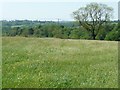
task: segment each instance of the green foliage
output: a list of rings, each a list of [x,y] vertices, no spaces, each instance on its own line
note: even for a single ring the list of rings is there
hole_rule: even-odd
[[[71,28],[67,28],[66,27],[62,28],[62,39],[69,39],[70,37],[71,32]]]
[[[9,26],[2,26],[2,36],[9,36],[10,34],[11,27]]]
[[[12,36],[16,36],[18,33],[18,31],[19,27],[15,27],[11,29],[10,35]]]
[[[21,35],[21,36],[28,37],[28,32],[29,34],[28,27],[25,27]]]
[[[119,41],[120,41],[120,34],[117,30],[113,31],[115,30],[111,31],[106,37],[106,40]],[[120,29],[119,30],[120,32]]]
[[[115,28],[114,26],[114,29],[110,32],[107,34],[105,39],[108,40],[116,41],[120,41],[120,24],[118,22],[118,26],[117,24]]]
[[[80,37],[80,32],[79,31],[81,30],[76,29],[74,30],[72,30],[70,36],[70,38],[75,39],[79,39]]]
[[[7,22],[9,21],[4,21],[3,24],[2,31],[2,35],[5,36],[17,36],[34,37],[53,37],[65,39],[93,39],[92,33],[88,30],[87,30],[81,26],[80,25],[79,27],[77,22],[60,22],[59,24],[56,22],[52,23],[54,22],[48,22],[38,23],[38,21],[13,21],[15,22],[11,21]],[[110,40],[120,40],[116,38],[120,37],[119,36],[118,32],[115,33],[115,27],[117,27],[116,24],[118,22],[110,22],[106,24],[104,24],[101,26],[99,31],[96,31],[94,32],[98,34],[96,35],[95,39],[100,40],[105,40],[103,39]],[[26,25],[22,25],[26,23],[25,22],[28,24]],[[120,28],[118,27],[117,31]],[[30,24],[32,23],[33,25]],[[98,28],[97,25],[96,27]],[[118,25],[119,27],[120,25]],[[13,25],[15,26],[12,26]],[[115,39],[112,39],[113,38]]]
[[[29,28],[28,31],[28,35],[33,35],[34,33],[34,32],[33,28]]]

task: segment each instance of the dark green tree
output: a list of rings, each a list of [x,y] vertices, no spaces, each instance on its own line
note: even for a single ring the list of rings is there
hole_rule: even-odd
[[[105,39],[107,40],[120,41],[120,22],[118,22],[118,23],[114,29],[110,32],[107,34]]]

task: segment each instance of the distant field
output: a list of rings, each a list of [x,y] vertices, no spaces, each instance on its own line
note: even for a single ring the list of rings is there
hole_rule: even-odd
[[[53,38],[36,38],[14,37],[3,37],[2,40],[2,83],[2,87],[5,88],[28,88],[26,87],[33,88],[85,88],[117,88],[118,86],[118,45],[117,47],[118,42],[112,41],[82,40],[57,39]]]

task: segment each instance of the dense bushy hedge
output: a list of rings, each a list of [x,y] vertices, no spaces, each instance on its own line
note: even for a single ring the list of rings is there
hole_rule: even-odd
[[[112,31],[107,34],[105,39],[108,40],[120,41],[120,23],[117,23],[119,24],[115,27],[114,28]]]

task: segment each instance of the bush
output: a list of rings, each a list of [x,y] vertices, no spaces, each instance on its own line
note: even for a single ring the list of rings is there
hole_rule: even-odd
[[[107,34],[105,40],[120,41],[120,32],[119,23],[112,31]]]

